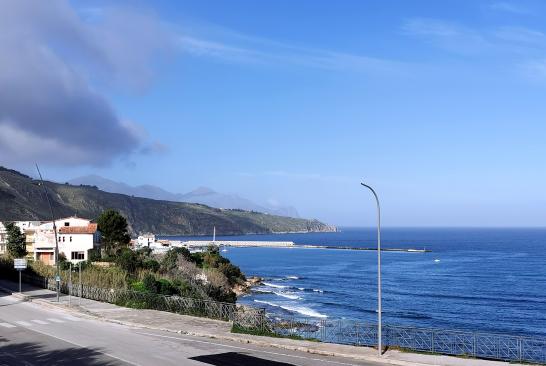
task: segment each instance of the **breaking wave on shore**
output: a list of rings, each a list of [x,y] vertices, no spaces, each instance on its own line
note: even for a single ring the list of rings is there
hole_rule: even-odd
[[[327,318],[328,316],[320,313],[308,307],[303,306],[287,305],[283,305],[272,302],[254,299],[254,302],[282,309],[292,313],[297,313],[306,316],[318,318]]]

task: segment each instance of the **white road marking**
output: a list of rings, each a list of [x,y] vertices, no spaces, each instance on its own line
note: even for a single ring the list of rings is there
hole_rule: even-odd
[[[48,318],[45,320],[47,320],[54,323],[64,323],[65,321],[59,319],[53,318]]]
[[[81,321],[81,319],[75,317],[69,316],[64,316],[63,318],[67,320],[74,321]]]
[[[16,323],[23,326],[32,326],[32,324],[28,322],[24,321],[17,321],[14,323]]]
[[[151,333],[147,333],[135,332],[136,334],[153,336],[157,337],[173,339],[182,340],[192,342],[208,344],[229,348],[243,350],[251,352],[261,353],[292,358],[305,359],[305,360],[316,361],[341,365],[354,366],[359,366],[356,364],[347,363],[341,362],[307,357],[280,353],[260,350],[236,346],[228,345],[221,343],[212,342],[208,341],[197,340],[192,338],[176,337],[160,335]]]
[[[7,323],[0,323],[0,327],[1,326],[8,328],[13,328],[17,326]]]
[[[72,340],[68,340],[45,332],[39,331],[35,329],[31,329],[33,330],[28,330],[30,331],[44,335],[72,344],[79,347],[85,348],[89,348],[89,346],[85,346],[74,342]],[[108,353],[95,350],[97,352],[103,354],[107,356],[121,361],[131,365],[137,366],[141,366],[141,365],[124,359]]]
[[[40,320],[31,320],[32,322],[43,325],[49,324],[48,322]]]

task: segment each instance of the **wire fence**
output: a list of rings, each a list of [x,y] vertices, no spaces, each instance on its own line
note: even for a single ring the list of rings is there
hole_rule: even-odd
[[[382,343],[388,347],[421,352],[476,358],[546,364],[546,338],[541,339],[528,337],[465,331],[458,331],[384,325],[382,329]],[[377,324],[359,322],[348,320],[321,320],[299,319],[285,319],[269,317],[263,310],[241,312],[243,319],[235,318],[234,322],[237,326],[266,333],[272,333],[282,336],[295,336],[299,338],[331,343],[361,346],[377,346]]]
[[[364,346],[377,346],[377,325],[349,320],[315,320],[307,318],[294,318],[290,319],[273,317],[266,313],[265,309],[200,299],[171,296],[121,289],[107,289],[61,282],[60,289],[62,293],[93,300],[137,308],[159,310],[182,314],[229,321],[240,329],[267,334],[313,340],[330,343]],[[382,341],[385,346],[420,352],[497,360],[546,364],[546,338],[537,338],[476,332],[383,325],[382,330]],[[55,279],[23,274],[22,281],[55,291],[57,286]]]

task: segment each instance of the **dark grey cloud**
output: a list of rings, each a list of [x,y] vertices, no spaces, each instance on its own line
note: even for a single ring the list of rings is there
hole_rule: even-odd
[[[0,20],[0,163],[45,162],[64,164],[86,164],[97,165],[106,164],[117,158],[146,149],[150,144],[141,128],[120,118],[107,99],[98,92],[96,87],[141,89],[148,84],[152,76],[151,63],[155,54],[167,46],[166,37],[162,32],[159,22],[150,14],[116,9],[100,10],[92,21],[85,20],[65,1],[46,1],[15,0],[3,2]]]

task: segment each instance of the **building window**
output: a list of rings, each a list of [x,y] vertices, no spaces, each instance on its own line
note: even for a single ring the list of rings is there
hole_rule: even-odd
[[[85,258],[84,252],[71,252],[71,259],[74,260],[84,260],[84,256]]]
[[[65,237],[63,235],[62,240],[64,243],[65,241]]]
[[[72,236],[70,236],[69,239],[70,242],[72,242]]]
[[[66,227],[70,226],[70,223],[68,222],[64,222],[64,226]]]

